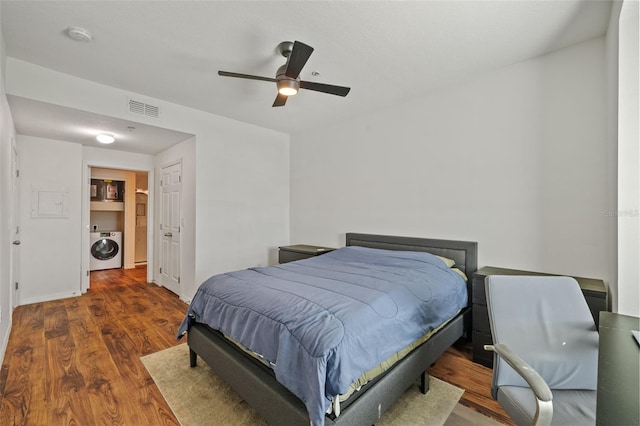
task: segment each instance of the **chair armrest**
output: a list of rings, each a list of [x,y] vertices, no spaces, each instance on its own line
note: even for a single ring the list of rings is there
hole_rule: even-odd
[[[509,365],[526,381],[533,393],[536,399],[536,412],[533,423],[535,425],[550,425],[553,412],[553,407],[552,402],[553,396],[549,387],[543,378],[530,366],[521,358],[517,355],[505,344],[497,344],[493,345],[485,345],[483,349],[495,352]]]
[[[496,344],[494,345],[484,345],[485,350],[496,352],[504,360],[524,379],[531,388],[537,399],[544,401],[552,401],[552,394],[550,389],[544,379],[531,367],[505,344]]]

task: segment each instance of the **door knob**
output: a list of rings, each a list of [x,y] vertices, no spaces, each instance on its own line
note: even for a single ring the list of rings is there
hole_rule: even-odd
[[[169,233],[165,233],[164,236],[167,237],[172,237],[172,233],[170,231]]]
[[[21,243],[21,241],[19,240],[15,240],[11,243],[14,245],[20,245]]]

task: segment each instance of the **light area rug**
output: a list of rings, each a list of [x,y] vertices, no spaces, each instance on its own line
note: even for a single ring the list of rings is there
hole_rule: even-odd
[[[142,361],[176,417],[183,426],[218,425],[267,425],[266,421],[237,394],[228,386],[199,358],[197,368],[189,368],[189,352],[186,343],[159,352],[142,357]],[[376,426],[443,425],[464,392],[463,390],[433,377],[430,377],[430,389],[426,395],[421,394],[417,386],[413,386],[376,422]]]

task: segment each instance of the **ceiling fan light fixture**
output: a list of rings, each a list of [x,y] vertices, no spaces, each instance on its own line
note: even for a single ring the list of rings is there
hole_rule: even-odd
[[[104,144],[109,144],[114,142],[115,140],[114,136],[110,134],[103,133],[96,136],[97,141]]]
[[[284,42],[279,45],[277,49],[287,59],[286,63],[278,68],[274,78],[245,74],[219,70],[218,75],[226,77],[230,77],[271,82],[276,82],[278,94],[271,107],[281,107],[286,104],[288,97],[295,95],[302,89],[345,97],[351,89],[348,87],[338,86],[310,81],[301,80],[300,73],[307,62],[314,49],[310,46],[298,41],[294,42]],[[311,72],[314,77],[320,74],[317,72]]]
[[[297,94],[299,89],[300,84],[297,80],[287,79],[281,79],[277,81],[278,92],[284,96],[292,96]]]

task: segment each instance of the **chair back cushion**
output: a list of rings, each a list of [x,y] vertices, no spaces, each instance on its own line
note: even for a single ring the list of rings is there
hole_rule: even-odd
[[[572,389],[595,390],[597,385],[598,335],[594,322],[587,304],[576,280],[570,277],[546,276],[487,276],[485,284],[490,324],[494,343],[504,343],[541,375],[551,389]],[[527,386],[526,382],[505,362],[498,357],[494,357],[494,377],[493,388],[504,385]]]

